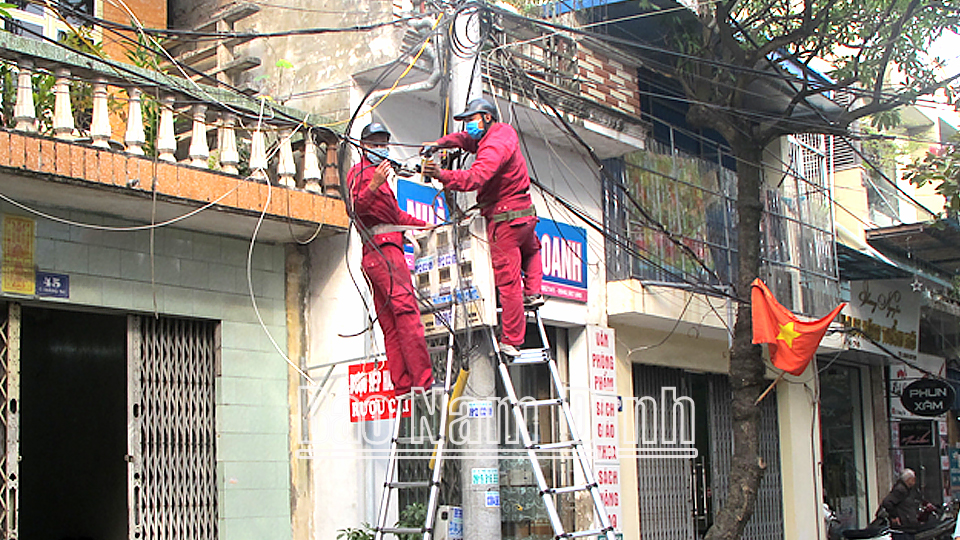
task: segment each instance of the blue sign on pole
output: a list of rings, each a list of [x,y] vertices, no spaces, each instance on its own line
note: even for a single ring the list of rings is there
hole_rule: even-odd
[[[443,193],[429,186],[406,180],[398,180],[397,194],[399,207],[410,214],[430,224],[438,224],[446,221],[449,215]]]
[[[545,295],[582,302],[587,302],[587,234],[586,229],[540,217],[536,232],[542,244],[541,252],[544,277],[542,291]],[[420,219],[432,224],[444,223],[448,218],[448,209],[443,193],[429,186],[400,178],[397,189],[398,203],[401,209]],[[408,257],[412,258],[412,248],[409,249]]]

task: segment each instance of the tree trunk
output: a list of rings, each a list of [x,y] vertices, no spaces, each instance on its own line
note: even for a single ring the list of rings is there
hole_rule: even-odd
[[[765,468],[759,453],[760,407],[754,403],[764,387],[764,368],[760,346],[752,345],[752,313],[749,301],[752,281],[759,275],[760,251],[760,234],[759,225],[763,207],[760,199],[762,146],[752,141],[736,140],[730,142],[737,160],[738,194],[737,198],[739,270],[736,295],[742,300],[738,306],[731,351],[729,375],[732,389],[733,437],[734,442],[728,490],[723,504],[704,540],[734,540],[740,537],[755,508],[759,484]]]

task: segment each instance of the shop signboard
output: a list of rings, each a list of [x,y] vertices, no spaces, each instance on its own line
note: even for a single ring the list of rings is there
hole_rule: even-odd
[[[887,280],[879,281],[862,280],[851,282],[851,300],[841,319],[844,325],[857,330],[847,334],[848,344],[851,348],[888,356],[888,352],[908,361],[916,361],[919,331],[919,293],[914,291],[907,280]]]
[[[935,421],[927,420],[905,420],[899,422],[898,447],[903,448],[933,447],[937,438],[936,433]]]
[[[396,418],[398,404],[389,370],[383,361],[379,362],[367,362],[348,366],[348,380],[350,395],[350,421],[354,423]],[[405,418],[410,416],[410,400],[403,400],[403,407],[402,414]]]
[[[535,229],[541,244],[541,258],[544,276],[541,289],[544,295],[580,302],[587,302],[587,238],[585,229],[541,217]]]
[[[615,337],[614,330],[595,326],[587,326],[587,350],[589,362],[591,421],[591,435],[594,451],[594,470],[598,483],[599,493],[614,529],[621,530],[622,510],[620,504],[621,489],[619,453],[619,410],[616,381]]]
[[[944,415],[954,403],[955,395],[953,387],[942,380],[930,378],[923,378],[912,382],[902,389],[900,396],[901,403],[906,410],[912,414],[925,417],[934,417]]]

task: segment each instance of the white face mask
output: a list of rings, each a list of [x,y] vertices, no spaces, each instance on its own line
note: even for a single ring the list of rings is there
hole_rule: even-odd
[[[366,156],[369,161],[374,165],[378,165],[385,159],[389,159],[389,148],[379,148],[375,149],[368,149],[366,152]]]

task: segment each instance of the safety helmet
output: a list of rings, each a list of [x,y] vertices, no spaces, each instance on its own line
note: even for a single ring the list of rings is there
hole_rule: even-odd
[[[365,140],[373,135],[378,134],[383,134],[387,135],[388,139],[391,137],[389,130],[382,124],[378,122],[372,122],[363,128],[360,139]]]
[[[458,121],[464,120],[469,117],[477,113],[486,113],[491,115],[494,121],[498,121],[498,113],[496,107],[491,102],[484,98],[478,98],[469,102],[465,110],[459,114],[455,115],[454,119]]]

